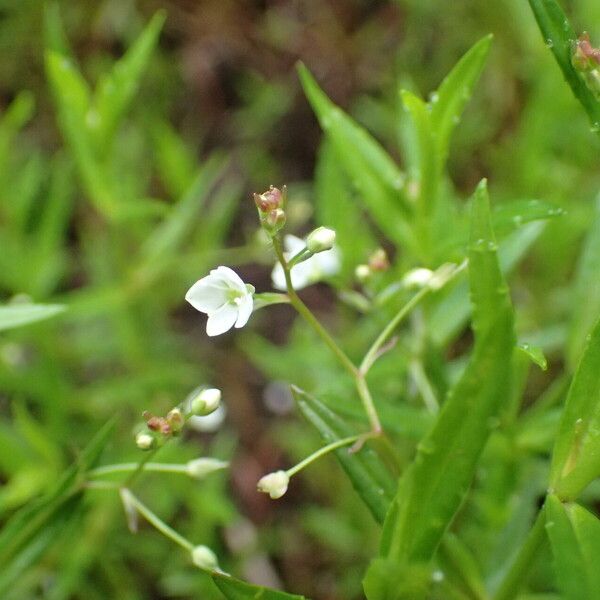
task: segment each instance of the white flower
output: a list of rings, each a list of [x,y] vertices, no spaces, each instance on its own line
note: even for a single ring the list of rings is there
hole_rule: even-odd
[[[416,268],[407,272],[404,276],[402,280],[403,285],[407,288],[420,288],[429,285],[435,273],[429,269],[423,268]]]
[[[288,488],[289,480],[290,479],[288,475],[285,471],[280,470],[263,476],[258,482],[257,487],[258,491],[269,494],[272,499],[279,499],[285,494]]]
[[[220,266],[211,271],[209,275],[196,282],[187,292],[185,298],[195,309],[208,315],[206,330],[208,336],[220,335],[233,327],[240,328],[246,324],[253,310],[253,296],[254,290],[253,286],[244,283],[240,277],[230,268],[224,266]]]
[[[291,276],[293,287],[298,290],[308,286],[326,277],[336,274],[340,268],[340,259],[339,252],[335,246],[330,250],[321,252],[312,256],[308,259],[293,266],[291,270]],[[286,235],[284,239],[284,245],[286,252],[286,259],[288,260],[305,248],[306,244],[302,239],[291,235]],[[283,267],[278,263],[274,268],[272,272],[272,283],[275,288],[284,291],[286,290],[286,286]]]

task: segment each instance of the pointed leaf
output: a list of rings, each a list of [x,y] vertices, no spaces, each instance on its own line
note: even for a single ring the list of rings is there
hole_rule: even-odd
[[[437,153],[439,157],[439,169],[443,168],[446,161],[451,134],[458,123],[462,113],[471,96],[485,64],[490,48],[493,36],[489,35],[480,40],[467,51],[446,77],[431,99],[431,120],[436,139]]]
[[[353,183],[360,193],[361,198],[382,231],[397,243],[414,243],[406,218],[407,206],[401,193],[404,187],[405,176],[377,141],[372,138],[369,133],[329,100],[305,66],[301,64],[298,67],[299,76],[305,93],[317,117],[322,128],[335,148],[336,153],[349,181]]]
[[[215,573],[211,575],[214,583],[228,600],[308,600],[303,596],[292,594],[260,586],[253,585],[239,580],[232,577]]]

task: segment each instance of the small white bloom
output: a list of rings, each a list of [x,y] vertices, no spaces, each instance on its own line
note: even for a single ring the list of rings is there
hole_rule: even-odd
[[[233,327],[240,328],[247,323],[253,309],[253,296],[254,290],[253,286],[244,283],[240,277],[230,268],[224,266],[220,266],[211,271],[209,275],[196,282],[187,292],[185,298],[195,309],[208,315],[206,330],[208,336],[215,336],[224,333]]]
[[[186,471],[189,476],[197,479],[201,479],[213,472],[227,468],[229,466],[228,462],[219,460],[214,458],[204,457],[187,462],[186,467]]]
[[[193,564],[202,569],[213,571],[218,570],[218,560],[215,554],[211,549],[204,545],[196,545],[191,552]]]
[[[371,275],[371,270],[369,266],[365,264],[358,264],[355,269],[355,277],[359,282],[363,283],[369,279]]]
[[[330,250],[332,249],[336,238],[336,233],[334,230],[324,227],[318,227],[307,236],[306,245],[309,251],[314,254]]]
[[[340,257],[338,249],[334,246],[331,250],[325,251],[314,255],[308,259],[293,266],[291,270],[291,276],[293,287],[298,290],[313,284],[326,277],[334,275],[339,272],[340,266]],[[304,240],[292,235],[286,235],[284,239],[284,245],[286,252],[286,259],[288,260],[307,246]],[[274,287],[279,290],[286,291],[286,286],[284,272],[282,266],[278,263],[274,268],[272,272],[272,282]]]
[[[288,488],[289,480],[288,474],[284,471],[280,470],[263,476],[258,482],[257,487],[258,491],[269,494],[272,499],[279,499],[285,494]]]
[[[191,416],[188,422],[188,426],[194,430],[199,432],[208,433],[216,432],[220,428],[224,421],[226,416],[226,412],[224,404],[221,404],[214,412],[206,416]]]
[[[191,399],[190,408],[192,413],[197,416],[205,416],[214,412],[220,405],[222,395],[221,390],[214,388],[202,389],[196,396]]]

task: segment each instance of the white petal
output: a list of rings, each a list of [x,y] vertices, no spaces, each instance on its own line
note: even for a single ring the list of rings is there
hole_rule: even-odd
[[[306,245],[305,241],[295,236],[289,234],[284,237],[284,248],[288,254],[289,252],[290,258],[304,249]]]
[[[241,291],[246,291],[245,284],[238,274],[230,268],[225,266],[220,266],[215,269],[211,271],[211,276],[215,277],[216,279],[225,283],[228,287],[232,287]]]
[[[251,294],[247,294],[242,300],[238,307],[238,315],[237,320],[235,324],[235,328],[240,328],[244,326],[248,321],[252,312],[253,308],[253,298]]]
[[[318,274],[315,276],[315,267],[316,265],[315,258],[314,256],[292,267],[291,274],[292,282],[294,289],[298,290],[302,289],[315,282],[318,278]]]
[[[226,288],[216,285],[214,280],[211,276],[207,276],[194,284],[188,291],[185,296],[186,301],[190,303],[196,310],[207,313],[219,309],[227,300],[226,293]]]
[[[335,246],[333,249],[318,254],[314,257],[317,263],[319,272],[320,272],[319,277],[326,277],[334,275],[338,273],[340,269],[340,254],[337,248]]]
[[[233,327],[238,317],[238,310],[237,306],[230,304],[224,304],[221,308],[216,311],[209,314],[206,329],[207,335],[212,337],[224,333]]]
[[[274,288],[285,292],[287,288],[283,268],[281,264],[277,263],[273,269],[271,275],[272,283]]]

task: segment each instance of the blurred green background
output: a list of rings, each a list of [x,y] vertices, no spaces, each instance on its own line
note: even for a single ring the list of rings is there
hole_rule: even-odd
[[[572,308],[584,302],[591,289],[571,285],[582,239],[594,217],[600,174],[596,166],[600,145],[545,46],[526,3],[521,0],[291,1],[134,0],[76,1],[0,0],[0,301],[65,303],[69,309],[56,319],[0,334],[0,522],[51,486],[104,422],[117,414],[117,430],[104,454],[104,463],[138,459],[132,435],[144,409],[162,415],[203,383],[222,387],[227,420],[216,432],[193,432],[163,450],[162,459],[177,462],[204,455],[233,460],[231,471],[199,482],[173,476],[146,475],[137,490],[156,512],[189,538],[215,548],[225,568],[247,580],[303,593],[314,600],[360,599],[362,570],[378,544],[378,530],[332,459],[323,460],[295,480],[290,492],[276,504],[254,490],[260,475],[297,461],[319,445],[319,437],[294,415],[285,385],[290,382],[331,394],[348,390],[331,359],[284,306],[255,314],[247,329],[209,340],[204,333],[205,318],[182,301],[188,286],[219,264],[233,266],[260,291],[269,290],[273,257],[260,239],[251,194],[286,182],[290,189],[289,229],[302,235],[315,223],[329,225],[314,209],[317,194],[345,194],[344,190],[312,184],[322,134],[300,87],[294,66],[302,59],[329,96],[371,131],[402,165],[412,160],[396,150],[404,134],[397,84],[427,96],[473,42],[493,32],[493,51],[450,150],[449,171],[457,196],[467,197],[481,178],[488,177],[493,203],[538,197],[566,210],[563,218],[550,221],[510,280],[523,331],[546,351],[552,367],[529,382],[531,398],[544,389],[573,357],[562,352]],[[3,599],[221,598],[205,575],[192,569],[187,556],[149,527],[130,535],[116,494],[94,490],[69,524],[59,527],[31,565],[12,579],[5,573]],[[350,354],[364,348],[364,329],[351,330],[357,314],[335,302],[335,293],[323,285],[306,290],[306,301],[341,337]],[[576,28],[600,40],[600,4],[595,0],[563,2]],[[391,398],[402,393],[395,365],[384,361],[374,375],[374,387]],[[348,251],[355,263],[364,262],[378,243],[362,238]],[[413,422],[407,437],[420,435],[424,425]],[[459,336],[448,354],[460,352],[465,340]],[[85,107],[95,93],[99,115]]]

